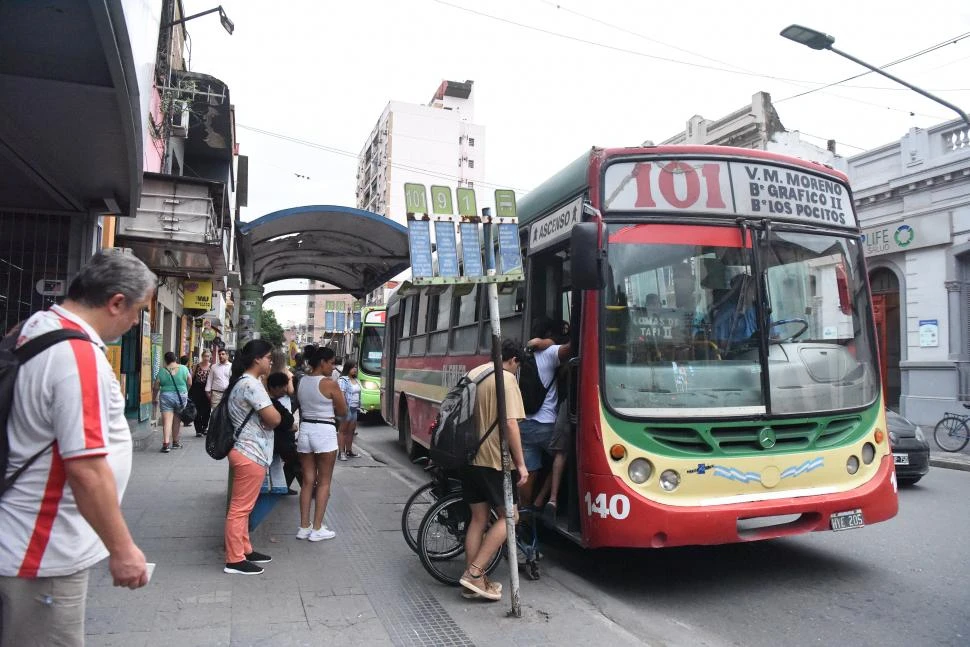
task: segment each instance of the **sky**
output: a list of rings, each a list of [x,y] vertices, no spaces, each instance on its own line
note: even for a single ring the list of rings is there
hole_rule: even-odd
[[[592,146],[627,146],[666,139],[682,131],[693,114],[716,120],[748,104],[757,91],[769,91],[784,126],[819,146],[835,138],[839,154],[849,156],[900,139],[911,127],[926,128],[957,117],[951,110],[873,73],[823,90],[819,88],[867,70],[829,51],[815,51],[778,36],[782,28],[795,22],[835,36],[835,47],[878,67],[941,44],[950,43],[889,68],[892,73],[970,111],[970,4],[964,0],[927,0],[917,3],[888,0],[754,2],[749,0],[674,2],[647,0],[492,0],[486,3],[469,0],[278,0],[272,4],[250,0],[220,0],[236,31],[227,35],[214,13],[186,23],[191,40],[190,69],[224,80],[235,106],[240,153],[249,156],[249,200],[241,215],[246,222],[283,208],[314,204],[355,205],[357,155],[389,100],[426,104],[442,80],[474,80],[475,122],[486,127],[486,182],[526,193]],[[267,302],[282,323],[305,320],[305,298],[286,297]],[[214,0],[182,0],[186,16],[211,8]],[[296,280],[267,285],[267,290],[300,285]]]

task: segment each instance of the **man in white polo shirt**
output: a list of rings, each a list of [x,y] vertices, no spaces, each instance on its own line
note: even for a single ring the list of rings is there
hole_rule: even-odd
[[[224,348],[219,350],[218,355],[218,362],[212,366],[209,372],[206,384],[205,391],[209,398],[212,410],[218,406],[228,385],[231,375],[231,363],[229,360],[228,353]]]
[[[18,372],[7,432],[10,444],[7,476],[40,451],[44,450],[0,498],[0,645],[83,645],[88,569],[107,556],[114,585],[138,588],[148,583],[145,556],[132,539],[119,506],[130,474],[132,455],[131,435],[124,414],[125,402],[118,382],[104,352],[104,340],[115,340],[137,323],[154,292],[156,277],[141,261],[129,254],[109,250],[95,255],[71,283],[64,304],[30,316],[19,332],[18,346],[39,335],[64,327],[85,333],[90,341],[74,339],[55,344],[23,364]]]

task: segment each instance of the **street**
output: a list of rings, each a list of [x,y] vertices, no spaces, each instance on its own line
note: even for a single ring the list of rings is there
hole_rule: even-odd
[[[970,534],[970,472],[935,468],[916,486],[900,490],[900,513],[894,520],[858,531],[820,533],[788,539],[725,546],[676,548],[657,551],[607,550],[588,552],[557,536],[543,536],[542,577],[555,579],[599,608],[602,613],[631,633],[651,642],[690,643],[692,634],[730,645],[889,645],[966,645],[970,639],[970,567],[965,540]],[[397,432],[381,424],[361,428],[361,437],[379,458],[419,479],[420,469],[409,464],[396,444]],[[530,601],[530,582],[523,581],[523,601]]]

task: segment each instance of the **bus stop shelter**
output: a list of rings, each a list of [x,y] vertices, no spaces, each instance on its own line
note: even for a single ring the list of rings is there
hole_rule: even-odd
[[[332,293],[350,294],[359,299],[410,267],[407,228],[376,213],[349,207],[330,205],[310,205],[277,211],[240,225],[238,245],[242,287],[239,321],[240,343],[246,342],[259,327],[259,316],[264,298],[263,287],[267,283],[287,279],[312,279],[334,286]]]

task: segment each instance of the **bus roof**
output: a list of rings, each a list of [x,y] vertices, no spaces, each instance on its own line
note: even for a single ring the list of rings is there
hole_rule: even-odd
[[[517,214],[520,226],[542,217],[580,194],[588,187],[589,169],[594,157],[602,160],[619,156],[650,155],[664,156],[693,155],[727,156],[733,158],[745,158],[790,164],[833,177],[848,184],[848,179],[845,174],[824,164],[761,150],[724,146],[682,145],[615,148],[605,148],[593,147],[539,185],[519,200],[517,206]]]
[[[590,149],[528,193],[517,203],[516,210],[520,226],[528,223],[546,214],[556,207],[564,203],[584,191],[588,183],[589,166],[594,149]]]

